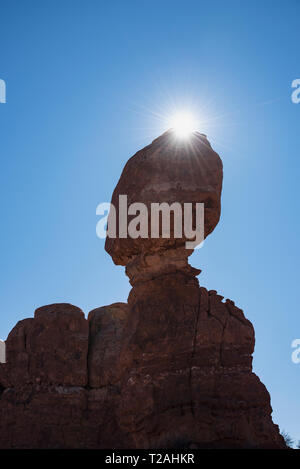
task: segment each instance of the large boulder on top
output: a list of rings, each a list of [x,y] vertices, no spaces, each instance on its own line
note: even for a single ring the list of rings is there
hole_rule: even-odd
[[[169,238],[163,238],[162,233],[162,227],[160,223],[158,239],[150,236],[151,210],[151,203],[179,203],[182,208],[184,203],[193,204],[193,221],[195,225],[195,203],[204,203],[204,237],[210,234],[216,226],[220,218],[222,181],[223,172],[221,159],[211,146],[205,135],[194,131],[187,140],[178,140],[171,130],[166,132],[130,158],[126,164],[113,194],[111,202],[116,210],[116,237],[107,237],[105,248],[116,264],[127,265],[132,263],[136,257],[145,254],[149,256],[155,254],[164,255],[167,251],[183,247],[187,238],[183,235],[178,238],[174,236],[174,224],[171,218],[171,230]],[[142,203],[146,205],[148,213],[149,238],[120,237],[119,210],[119,196],[127,196],[127,206],[136,203]],[[184,249],[180,254],[180,258],[186,258],[193,251]],[[128,223],[135,217],[129,214]]]

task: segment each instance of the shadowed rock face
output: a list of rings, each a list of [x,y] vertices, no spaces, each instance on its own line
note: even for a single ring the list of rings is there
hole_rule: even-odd
[[[89,314],[88,320],[84,319],[78,308],[63,304],[52,305],[41,308],[35,318],[19,322],[7,339],[8,363],[0,365],[0,448],[196,448],[200,447],[259,448],[284,448],[284,442],[271,418],[270,397],[265,387],[251,370],[254,335],[253,327],[231,300],[223,302],[222,297],[197,285],[181,274],[174,274],[150,282],[148,293],[141,287],[131,290],[129,304],[119,303],[96,309]],[[40,343],[41,333],[45,339],[41,348],[34,345]],[[70,327],[65,322],[65,310],[68,312]]]
[[[85,386],[87,382],[87,371],[86,367],[88,344],[88,326],[83,313],[79,308],[68,304],[55,304],[41,307],[35,311],[34,319],[26,319],[19,322],[9,335],[6,344],[6,351],[9,364],[14,364],[8,367],[11,383],[17,387],[21,382],[25,383],[32,382],[55,383],[68,386],[77,385]]]
[[[196,277],[200,271],[189,266],[187,253],[181,239],[167,245],[164,239],[154,240],[152,244],[130,239],[126,245],[120,240],[108,240],[106,246],[116,263],[125,265],[133,287],[127,302],[93,309],[86,320],[80,308],[67,304],[50,305],[37,309],[34,318],[21,320],[7,337],[7,363],[0,365],[0,448],[9,448],[285,448],[285,443],[271,417],[270,397],[265,387],[252,371],[252,355],[255,343],[253,326],[233,302],[200,286]],[[167,133],[133,157],[126,166],[113,197],[127,192],[130,201],[163,201],[171,202],[173,197],[194,197],[189,202],[205,201],[208,193],[213,201],[210,205],[205,227],[207,234],[213,230],[219,220],[222,167],[219,159],[202,135],[196,133],[199,164],[197,176],[190,171],[189,156],[186,147],[180,151]],[[170,172],[182,188],[173,189]],[[160,187],[165,189],[164,197],[160,193]],[[138,177],[134,187],[134,173]]]

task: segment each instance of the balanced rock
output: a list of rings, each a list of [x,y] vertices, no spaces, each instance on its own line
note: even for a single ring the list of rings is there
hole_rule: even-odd
[[[241,309],[215,291],[200,287],[196,276],[200,271],[189,266],[188,257],[193,250],[185,247],[186,237],[176,238],[172,232],[170,238],[107,238],[106,247],[114,262],[125,266],[132,285],[127,304],[119,303],[94,309],[86,320],[80,308],[67,304],[54,304],[37,309],[33,318],[20,321],[9,335],[6,344],[8,362],[0,364],[0,448],[146,448],[286,448],[284,441],[272,419],[269,393],[252,370],[252,357],[255,342],[253,326]],[[128,203],[143,202],[148,208],[153,203],[205,203],[204,237],[212,232],[219,220],[222,179],[222,163],[203,134],[195,133],[188,142],[178,142],[168,131],[128,161],[111,200],[117,208],[119,195],[127,195]]]
[[[119,181],[113,193],[111,204],[116,208],[116,237],[112,237],[108,234],[106,241],[106,249],[116,264],[125,265],[132,284],[140,279],[146,280],[158,274],[176,271],[178,265],[187,271],[191,270],[187,263],[188,256],[192,253],[192,249],[185,249],[186,236],[182,225],[182,237],[176,237],[173,218],[171,220],[169,237],[163,237],[162,232],[163,226],[159,224],[158,229],[159,237],[151,237],[150,229],[154,219],[151,215],[154,204],[180,204],[183,213],[184,204],[192,204],[192,225],[196,222],[195,203],[204,203],[204,238],[212,232],[219,221],[221,208],[221,194],[223,173],[222,162],[218,155],[212,148],[205,135],[195,131],[187,141],[178,140],[172,131],[167,131],[142,150],[138,151],[126,164]],[[146,221],[148,228],[148,237],[133,238],[129,236],[125,237],[120,237],[120,196],[126,196],[128,206],[141,202],[147,208]],[[133,217],[128,215],[128,226]],[[193,275],[200,272],[196,270],[192,270]]]

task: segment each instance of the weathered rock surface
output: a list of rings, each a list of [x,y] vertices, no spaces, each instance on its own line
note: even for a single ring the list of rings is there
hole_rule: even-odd
[[[211,233],[219,221],[221,208],[221,196],[223,172],[222,162],[218,154],[214,152],[205,135],[195,131],[187,142],[176,139],[172,131],[167,131],[142,150],[138,151],[126,164],[119,181],[114,191],[111,202],[116,209],[117,237],[107,237],[105,248],[116,264],[127,266],[126,271],[130,278],[139,270],[143,272],[151,265],[158,271],[163,269],[164,272],[178,270],[178,262],[184,263],[186,269],[190,268],[187,263],[187,258],[193,252],[184,248],[186,238],[182,226],[183,236],[179,238],[174,237],[174,226],[171,222],[171,236],[167,238],[162,237],[162,227],[160,223],[160,236],[156,238],[150,237],[151,215],[151,204],[156,203],[180,204],[183,210],[184,203],[193,203],[192,219],[195,225],[195,203],[204,203],[205,218],[204,237]],[[148,215],[149,238],[119,237],[119,198],[126,194],[128,206],[134,203],[143,203],[147,207]],[[135,217],[128,215],[128,224]],[[171,250],[177,251],[172,255]]]
[[[30,383],[52,383],[69,386],[76,385],[83,386],[87,385],[87,369],[86,365],[88,348],[88,326],[83,313],[79,308],[69,304],[54,304],[36,309],[34,319],[26,319],[19,322],[9,335],[6,342],[7,359],[12,366],[8,366],[10,383],[14,386]]]
[[[133,286],[127,303],[117,303],[92,310],[86,320],[80,308],[67,304],[56,304],[38,308],[33,318],[20,321],[9,335],[6,343],[7,363],[0,365],[0,448],[285,448],[285,443],[271,417],[270,397],[265,387],[252,371],[252,355],[254,348],[254,331],[252,325],[233,301],[225,300],[216,292],[200,287],[196,276],[200,271],[188,265],[188,256],[192,253],[184,248],[184,239],[127,239],[107,239],[106,248],[116,264],[123,264]],[[205,236],[214,229],[219,219],[222,178],[222,162],[203,135],[196,133],[188,146],[174,142],[169,131],[128,161],[113,197],[113,201],[121,194],[127,194],[129,202],[205,202]]]
[[[272,421],[269,393],[251,369],[254,335],[253,327],[240,310],[230,301],[223,302],[222,297],[199,286],[179,273],[152,281],[146,297],[144,287],[132,288],[128,305],[119,303],[91,311],[88,321],[82,317],[78,308],[63,304],[52,305],[40,309],[33,319],[20,321],[7,339],[7,363],[0,365],[0,448],[126,448],[229,447],[279,448],[285,447],[277,427]],[[43,347],[36,347],[43,333]],[[69,316],[69,328],[65,321],[66,309]]]

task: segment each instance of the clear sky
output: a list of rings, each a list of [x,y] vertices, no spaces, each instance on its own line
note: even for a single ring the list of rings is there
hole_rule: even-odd
[[[254,369],[271,393],[274,421],[296,438],[300,440],[299,365],[293,364],[291,342],[300,336],[299,301],[299,148],[300,105],[291,102],[291,82],[300,76],[299,35],[300,1],[276,1],[110,0],[77,0],[9,1],[0,3],[0,77],[7,83],[7,104],[0,104],[1,166],[0,178],[1,230],[1,283],[0,338],[4,339],[18,320],[32,316],[36,307],[55,302],[69,302],[80,307],[87,313],[93,308],[118,301],[126,301],[130,287],[123,268],[115,266],[104,250],[104,242],[96,237],[96,205],[109,200],[127,158],[167,129],[165,118],[176,109],[193,109],[202,121],[201,127],[224,162],[224,178],[221,221],[202,249],[193,254],[191,263],[202,270],[199,280],[202,285],[234,300],[254,325],[256,333]]]

